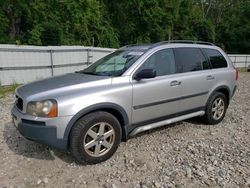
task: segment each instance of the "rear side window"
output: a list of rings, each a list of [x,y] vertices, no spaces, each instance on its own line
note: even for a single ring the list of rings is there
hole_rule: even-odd
[[[227,62],[224,57],[218,50],[210,49],[203,49],[204,51],[207,55],[210,61],[212,68],[222,68],[227,67]]]
[[[203,65],[205,69],[209,69],[206,59],[202,53],[200,49],[196,48],[176,48],[175,51],[175,58],[178,65],[178,72],[187,72],[203,70]]]

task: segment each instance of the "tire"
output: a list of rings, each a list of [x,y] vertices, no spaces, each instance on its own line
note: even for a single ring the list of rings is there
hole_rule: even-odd
[[[228,102],[224,94],[220,92],[215,92],[209,99],[209,100],[206,107],[205,114],[203,118],[203,119],[207,125],[208,124],[214,125],[220,123],[223,119],[226,113],[227,108],[228,106]]]
[[[98,111],[86,115],[78,120],[73,127],[70,134],[70,140],[69,147],[71,154],[75,157],[76,161],[82,164],[94,164],[102,162],[110,158],[114,154],[118,147],[120,143],[121,139],[121,127],[119,121],[111,114],[107,112],[102,111]]]

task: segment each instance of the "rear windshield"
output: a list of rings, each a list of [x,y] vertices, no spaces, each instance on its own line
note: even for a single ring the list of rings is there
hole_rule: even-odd
[[[121,76],[130,66],[134,64],[137,59],[145,53],[141,51],[140,51],[118,50],[102,58],[84,70],[77,72],[79,73],[96,75],[101,76]]]

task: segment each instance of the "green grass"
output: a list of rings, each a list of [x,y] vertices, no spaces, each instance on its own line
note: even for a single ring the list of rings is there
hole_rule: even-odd
[[[7,94],[12,93],[16,90],[15,89],[20,85],[16,84],[12,84],[14,85],[6,86],[0,86],[0,98],[2,98],[6,96]]]

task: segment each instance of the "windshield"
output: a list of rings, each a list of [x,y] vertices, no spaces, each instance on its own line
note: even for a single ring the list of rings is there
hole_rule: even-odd
[[[137,59],[145,52],[137,51],[130,51],[126,50],[124,51],[118,50],[104,57],[97,61],[93,64],[87,68],[83,70],[78,72],[79,73],[96,75],[103,76],[121,76]]]

